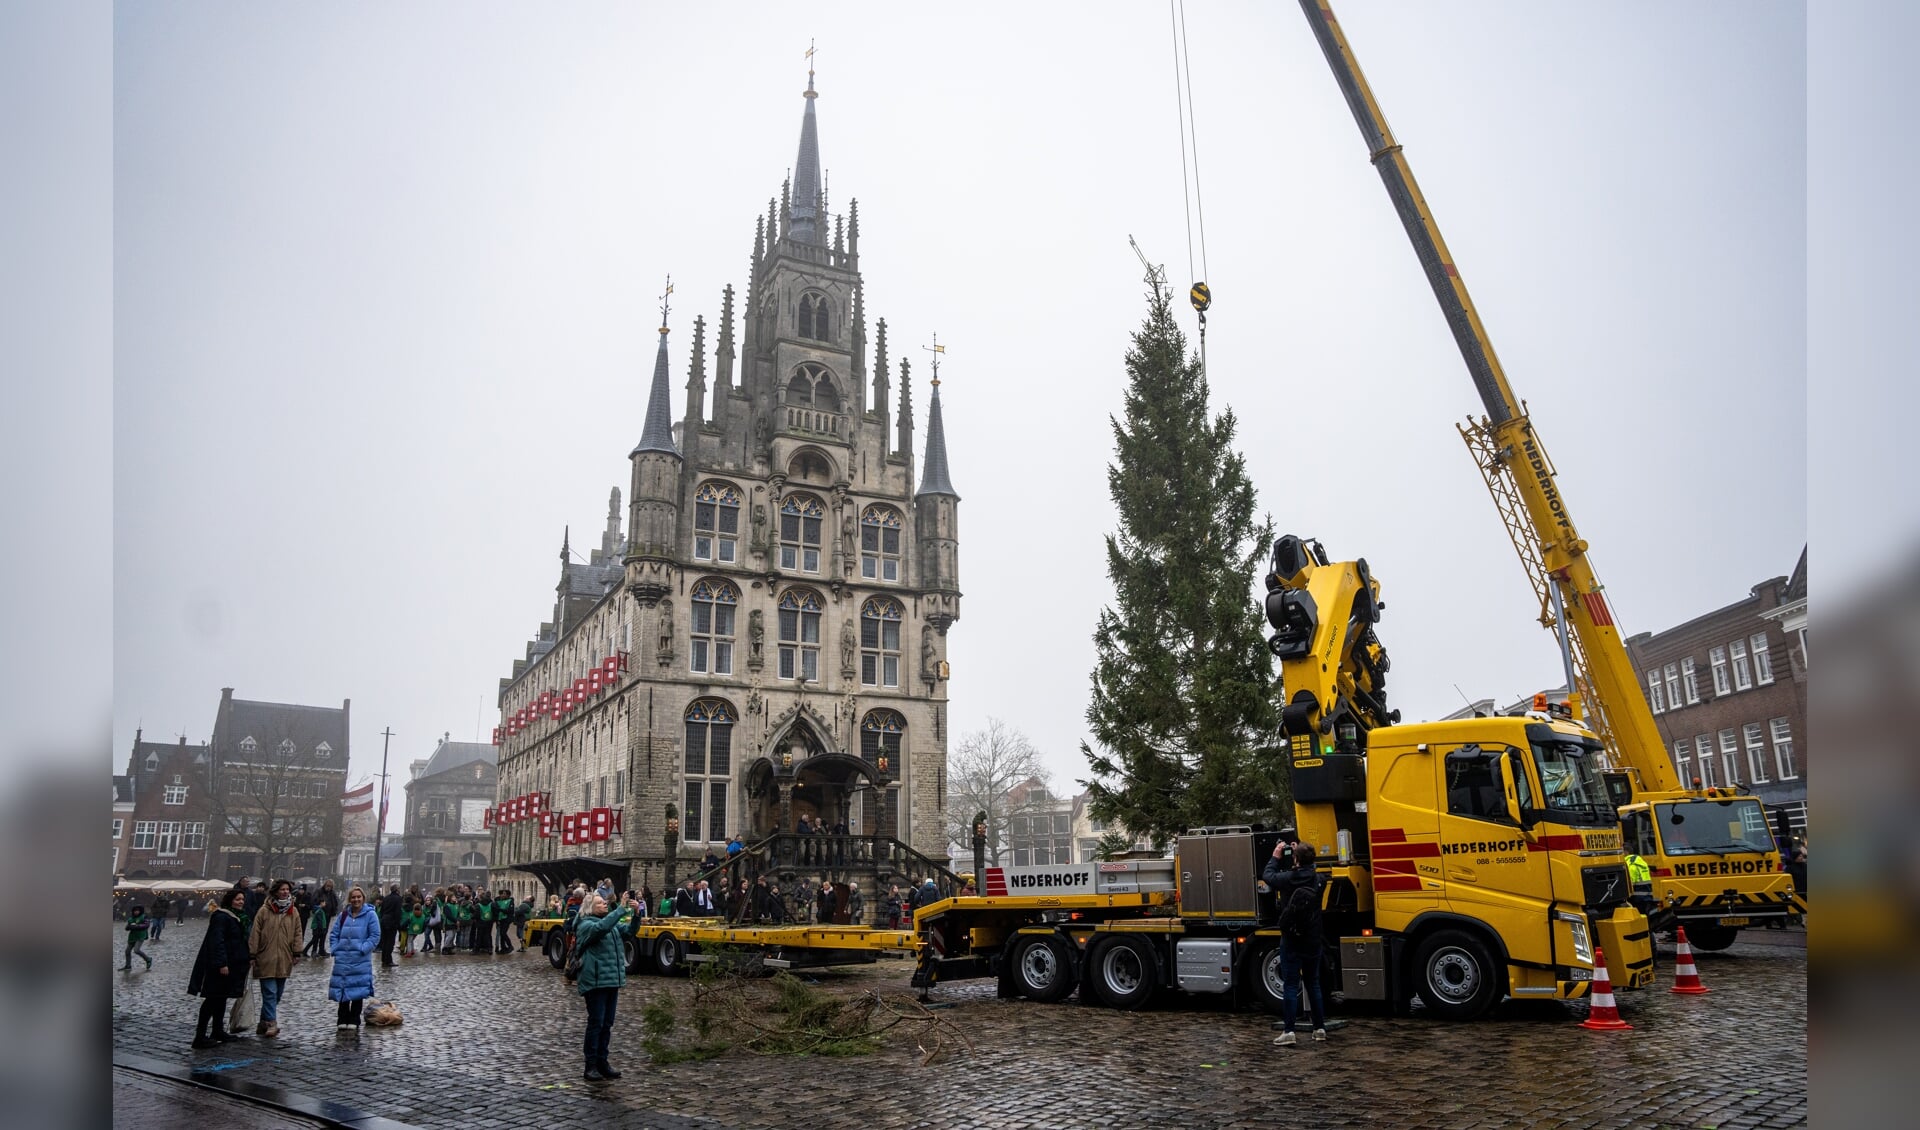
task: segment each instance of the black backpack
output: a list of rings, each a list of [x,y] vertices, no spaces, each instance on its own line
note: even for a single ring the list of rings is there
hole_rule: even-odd
[[[1308,884],[1295,888],[1280,911],[1278,924],[1284,936],[1290,941],[1304,942],[1309,939],[1319,907],[1318,891],[1314,885]]]
[[[570,982],[576,982],[581,972],[584,958],[584,946],[578,941],[577,936],[569,934],[570,946],[564,969],[564,978]]]

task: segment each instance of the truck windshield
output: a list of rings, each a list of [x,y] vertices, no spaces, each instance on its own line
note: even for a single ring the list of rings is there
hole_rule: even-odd
[[[1576,822],[1604,824],[1614,822],[1617,818],[1600,775],[1596,752],[1576,741],[1532,743],[1532,754],[1539,772],[1546,809],[1560,818],[1574,818]]]
[[[1656,804],[1655,809],[1658,832],[1667,855],[1721,855],[1773,851],[1775,846],[1769,833],[1764,811],[1756,800],[1744,799],[1703,800]]]

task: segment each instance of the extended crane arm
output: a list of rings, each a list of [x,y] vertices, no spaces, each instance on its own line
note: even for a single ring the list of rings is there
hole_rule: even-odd
[[[1556,474],[1523,407],[1512,392],[1462,277],[1449,252],[1401,148],[1395,140],[1327,0],[1300,0],[1301,6],[1346,99],[1486,408],[1486,419],[1463,430],[1543,603],[1543,621],[1552,624],[1546,585],[1560,586],[1564,620],[1574,633],[1577,659],[1592,693],[1600,729],[1615,757],[1638,772],[1643,787],[1665,792],[1680,786],[1651,713],[1639,692],[1634,672],[1581,538],[1555,482]]]

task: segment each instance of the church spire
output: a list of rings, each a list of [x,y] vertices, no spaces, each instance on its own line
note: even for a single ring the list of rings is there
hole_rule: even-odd
[[[934,348],[932,387],[924,469],[916,496],[946,495],[958,498],[949,478],[940,396],[939,362],[945,348],[937,345],[937,336]]]
[[[659,451],[678,454],[672,438],[670,396],[668,377],[668,301],[672,290],[670,275],[661,302],[662,315],[659,330],[659,344],[642,435],[633,453],[645,451]]]
[[[822,197],[821,174],[815,107],[814,73],[811,62],[814,49],[811,43],[807,53],[809,68],[802,128],[791,193],[791,238],[800,243],[821,244],[825,241],[824,220],[821,214]]]

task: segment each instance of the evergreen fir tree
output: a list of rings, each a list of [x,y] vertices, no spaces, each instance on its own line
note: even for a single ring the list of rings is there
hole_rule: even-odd
[[[1272,520],[1255,521],[1255,491],[1232,444],[1237,423],[1230,409],[1208,422],[1208,388],[1199,361],[1189,353],[1164,287],[1155,285],[1147,317],[1128,354],[1124,421],[1113,420],[1117,453],[1107,475],[1120,526],[1106,541],[1114,604],[1102,611],[1095,634],[1097,660],[1087,717],[1095,745],[1081,744],[1091,767],[1091,814],[1164,844],[1185,827],[1269,819],[1292,808],[1273,754],[1277,721],[1273,669],[1253,586],[1272,540]]]

